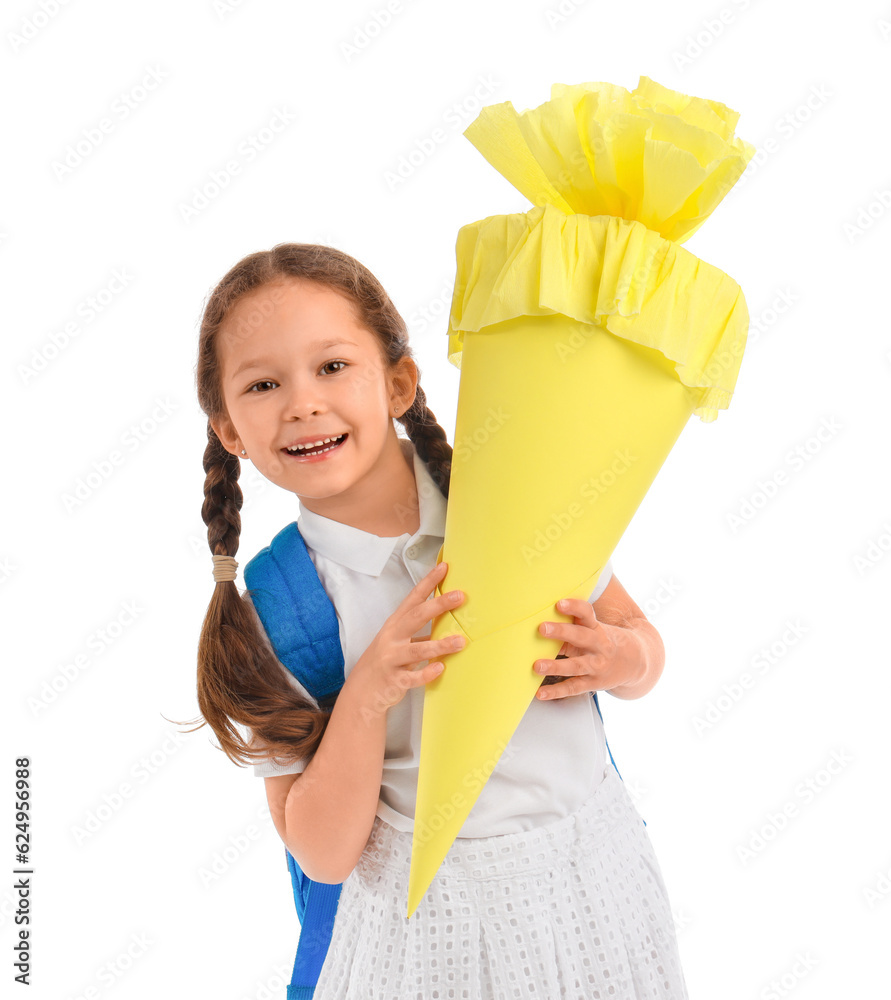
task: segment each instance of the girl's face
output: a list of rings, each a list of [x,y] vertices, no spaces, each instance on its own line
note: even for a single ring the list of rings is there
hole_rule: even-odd
[[[220,330],[218,348],[222,371],[222,388],[228,416],[211,423],[227,451],[241,457],[242,448],[263,477],[302,497],[320,499],[346,493],[382,461],[385,467],[399,450],[392,418],[397,405],[401,414],[413,403],[418,371],[410,358],[400,365],[393,378],[386,372],[377,337],[358,322],[351,300],[327,287],[307,280],[288,280],[252,291],[238,302]],[[328,438],[323,455],[309,456],[287,450],[296,444],[314,443]]]

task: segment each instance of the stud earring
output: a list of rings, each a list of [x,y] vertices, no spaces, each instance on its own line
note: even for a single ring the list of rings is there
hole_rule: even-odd
[[[241,454],[245,456],[246,456],[246,451],[243,449],[242,448]]]

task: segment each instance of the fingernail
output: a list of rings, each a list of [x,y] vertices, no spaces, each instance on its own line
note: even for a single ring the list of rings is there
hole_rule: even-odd
[[[551,633],[551,627],[549,623],[543,623],[541,627],[543,634],[547,635]]]

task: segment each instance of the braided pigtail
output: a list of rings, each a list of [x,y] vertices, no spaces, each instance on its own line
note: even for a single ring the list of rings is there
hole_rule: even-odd
[[[312,756],[320,743],[331,713],[318,710],[289,684],[250,600],[240,595],[233,580],[217,580],[200,634],[198,653],[197,696],[202,715],[219,740],[221,748],[235,763],[250,763],[273,756],[284,763]],[[213,555],[234,556],[239,548],[242,492],[238,482],[240,462],[224,448],[212,427],[208,423],[208,441],[204,456],[205,484],[202,517],[207,526],[209,547]],[[247,726],[251,732],[250,742],[245,741],[236,724]]]
[[[452,448],[449,444],[444,430],[437,421],[435,415],[427,406],[425,393],[418,382],[413,403],[404,415],[397,417],[403,425],[419,456],[426,464],[433,480],[437,485],[444,497],[448,499],[452,454]]]

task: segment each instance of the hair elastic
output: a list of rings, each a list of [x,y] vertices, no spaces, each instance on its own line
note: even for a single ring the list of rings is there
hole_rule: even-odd
[[[216,554],[212,556],[213,564],[213,573],[215,581],[234,581],[237,575],[236,571],[239,564],[233,556]]]

